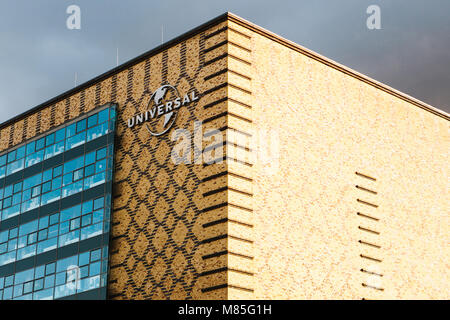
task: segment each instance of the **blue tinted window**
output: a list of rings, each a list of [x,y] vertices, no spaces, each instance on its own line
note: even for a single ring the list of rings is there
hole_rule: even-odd
[[[74,124],[69,125],[66,130],[67,137],[70,137],[76,134],[76,123],[72,123]]]
[[[9,152],[8,155],[8,163],[9,163],[15,160],[16,158],[16,150]]]
[[[103,110],[98,113],[98,123],[102,123],[108,120],[109,114],[109,110],[108,108]]]
[[[28,155],[35,152],[35,146],[36,142],[35,141],[31,141],[33,142],[28,143],[26,149],[26,154]]]
[[[104,198],[102,197],[97,199],[94,202],[94,210],[96,210],[103,207],[104,202]]]
[[[25,201],[31,199],[31,189],[29,189],[24,191],[23,190],[22,197],[22,201]]]
[[[45,183],[42,186],[42,193],[45,193],[51,190],[51,181],[49,181]]]
[[[40,174],[33,176],[24,180],[23,188],[26,189],[27,189],[41,183],[42,177],[42,175]]]
[[[96,159],[99,160],[104,158],[105,156],[106,158],[106,148],[101,148],[103,149],[99,149],[97,152],[97,156]]]
[[[62,174],[62,166],[58,166],[54,168],[53,171],[53,177],[54,177],[58,176]]]
[[[84,143],[85,143],[86,133],[85,131],[78,134],[67,139],[66,146],[66,150],[69,150],[78,146]]]
[[[51,274],[55,272],[55,263],[50,263],[52,264],[48,264],[46,265],[45,274],[47,275]]]
[[[76,170],[80,168],[84,165],[84,157],[82,156],[68,162],[64,164],[64,173],[68,173],[72,171]]]
[[[49,135],[46,138],[46,140],[45,145],[47,146],[52,145],[55,141],[55,134],[53,133]]]
[[[54,225],[54,224],[58,223],[59,219],[59,214],[54,214],[50,216],[50,225]]]
[[[25,155],[25,151],[26,147],[25,145],[17,149],[16,159],[19,159],[24,157]]]
[[[17,237],[18,233],[18,228],[14,228],[10,230],[9,233],[9,239]]]
[[[4,155],[0,157],[0,166],[2,166],[6,164],[6,155]]]
[[[58,142],[64,139],[65,137],[65,130],[67,129],[63,128],[55,132],[55,142]]]
[[[95,114],[91,116],[88,119],[88,126],[87,124],[88,128],[89,128],[97,124],[98,116],[99,115]]]
[[[22,190],[22,182],[17,182],[19,183],[14,184],[14,189],[13,187],[14,193],[16,193]]]
[[[85,167],[85,176],[90,176],[95,173],[95,164],[92,164],[92,165]]]
[[[93,152],[91,152],[87,154],[86,153],[85,160],[85,164],[86,166],[94,163],[95,161],[95,154],[96,154],[94,150]]]
[[[99,249],[91,251],[91,257],[90,261],[93,262],[99,260],[100,260],[101,256],[101,249]]]
[[[84,120],[81,120],[77,122],[76,131],[78,133],[85,130],[86,128],[86,119],[82,119]]]
[[[44,156],[44,151],[43,149],[30,155],[26,157],[26,167],[28,167],[38,163],[42,161]]]
[[[44,148],[45,144],[45,137],[42,138],[36,141],[36,150],[40,150]]]
[[[52,179],[52,169],[50,169],[46,170],[43,174],[43,180],[44,182]]]

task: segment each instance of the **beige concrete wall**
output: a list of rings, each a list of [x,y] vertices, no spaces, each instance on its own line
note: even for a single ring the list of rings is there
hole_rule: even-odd
[[[253,166],[253,214],[254,297],[260,299],[370,299],[449,298],[449,223],[450,213],[449,156],[450,144],[449,121],[378,88],[243,26],[230,22],[229,26],[251,36],[247,44],[251,50],[252,115],[254,134],[259,135],[263,132],[277,133],[279,137],[279,159],[273,158],[273,168],[269,171],[265,162],[256,160]],[[356,171],[377,180],[357,175]]]

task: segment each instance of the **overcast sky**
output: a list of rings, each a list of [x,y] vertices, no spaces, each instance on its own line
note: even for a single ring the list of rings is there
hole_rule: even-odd
[[[295,0],[291,1],[207,0],[166,0],[162,1],[140,0],[119,1],[113,0],[0,0],[0,123],[74,87],[75,72],[80,84],[116,66],[116,48],[119,47],[119,64],[161,44],[161,26],[164,25],[164,39],[169,40],[227,11],[231,12],[284,37],[445,111],[450,112],[450,0]],[[70,30],[66,28],[67,7],[74,4],[81,8],[81,30]],[[381,12],[381,30],[369,30],[366,25],[368,5],[379,5]]]

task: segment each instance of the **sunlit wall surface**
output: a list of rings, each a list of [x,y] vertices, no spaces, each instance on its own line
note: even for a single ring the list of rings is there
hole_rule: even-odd
[[[0,299],[58,299],[62,298],[97,299],[105,299],[108,270],[108,248],[110,224],[112,178],[113,174],[114,138],[116,112],[115,105],[108,104],[81,117],[0,155]]]

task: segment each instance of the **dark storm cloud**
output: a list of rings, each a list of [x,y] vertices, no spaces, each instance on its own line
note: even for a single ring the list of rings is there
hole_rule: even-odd
[[[3,0],[0,4],[0,123],[73,87],[75,71],[80,84],[114,67],[116,62],[116,47],[119,47],[120,64],[160,44],[161,40],[161,26],[164,25],[164,39],[168,40],[226,11],[230,11],[265,28],[426,102],[449,112],[450,108],[450,25],[447,15],[450,11],[450,0],[341,0],[281,1],[185,1],[177,0],[157,1],[75,0],[71,1],[41,0],[27,1]],[[366,8],[373,3],[381,7],[382,30],[368,30],[366,26]],[[82,18],[81,30],[67,30],[66,25],[66,8],[72,4],[80,5]]]

